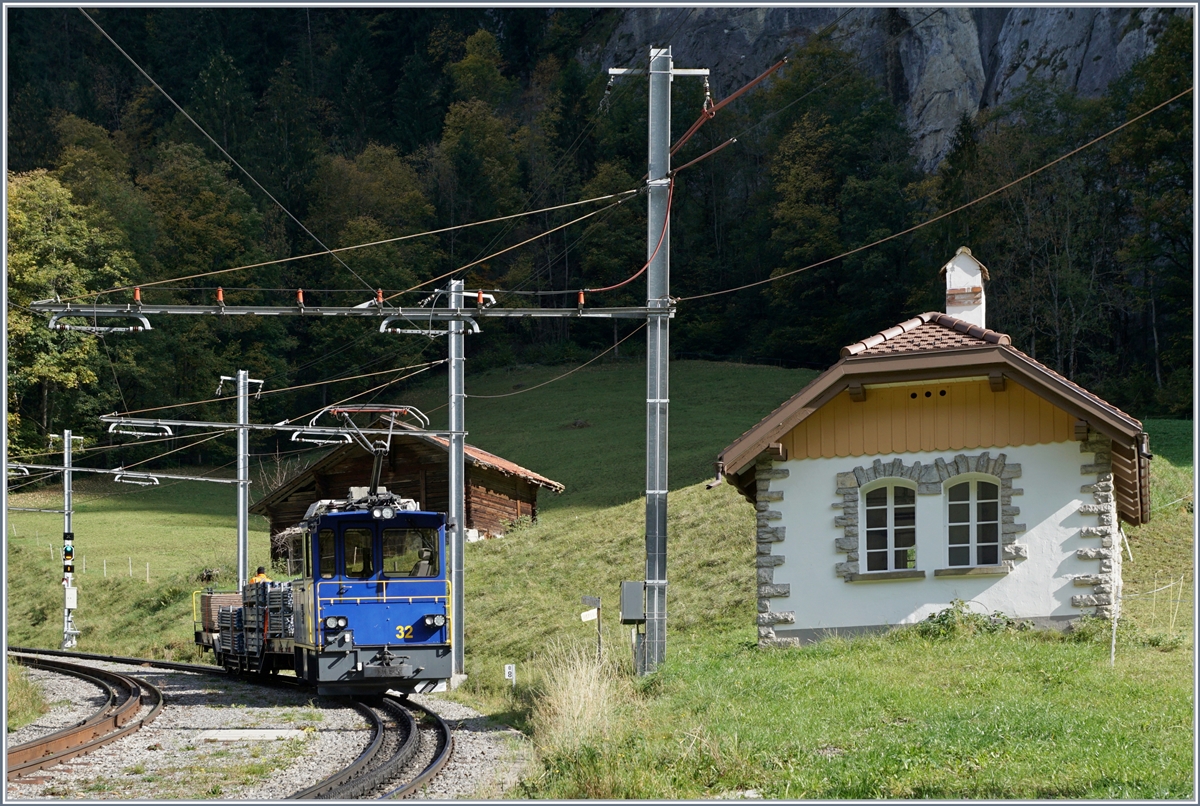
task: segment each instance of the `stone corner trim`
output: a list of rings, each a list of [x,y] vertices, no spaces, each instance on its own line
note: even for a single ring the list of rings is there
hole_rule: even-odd
[[[1081,475],[1095,477],[1095,482],[1081,486],[1081,494],[1091,494],[1093,502],[1081,504],[1079,514],[1096,517],[1096,526],[1083,526],[1078,533],[1084,538],[1097,544],[1076,550],[1078,559],[1100,561],[1097,573],[1071,575],[1074,586],[1091,587],[1092,593],[1082,593],[1071,597],[1072,607],[1092,608],[1089,614],[1104,618],[1111,618],[1118,614],[1122,579],[1121,533],[1118,522],[1113,487],[1110,438],[1090,431],[1079,447],[1082,454],[1091,454],[1091,460],[1081,463]]]
[[[790,585],[774,583],[774,569],[785,563],[784,555],[773,553],[775,545],[785,540],[785,527],[778,524],[783,514],[771,507],[784,499],[784,491],[771,489],[771,482],[789,477],[789,470],[778,466],[773,458],[764,454],[756,460],[755,471],[757,500],[756,509],[756,570],[757,616],[758,647],[789,646],[795,643],[778,638],[775,632],[776,625],[790,625],[795,623],[795,611],[776,611],[771,609],[771,599],[790,596]]]
[[[834,574],[849,582],[860,575],[859,536],[859,492],[861,487],[881,478],[896,478],[916,482],[918,495],[940,495],[946,482],[957,476],[969,473],[980,473],[998,478],[1000,486],[1003,556],[1005,561],[1023,559],[1029,555],[1026,547],[1016,542],[1017,537],[1027,526],[1015,522],[1021,510],[1011,502],[1014,496],[1023,494],[1023,490],[1013,488],[1012,480],[1021,476],[1021,464],[1007,462],[1006,454],[1000,453],[994,459],[987,450],[976,456],[958,455],[950,459],[936,458],[932,464],[917,462],[907,465],[899,457],[886,462],[876,458],[870,466],[861,466],[836,474],[836,494],[842,499],[833,503],[833,509],[842,509],[842,514],[834,518],[834,525],[843,529],[843,536],[835,539],[835,550],[846,555],[846,561],[835,563]]]

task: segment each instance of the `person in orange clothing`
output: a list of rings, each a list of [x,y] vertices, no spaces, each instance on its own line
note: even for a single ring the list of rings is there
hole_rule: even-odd
[[[249,579],[249,584],[254,584],[262,582],[267,582],[271,581],[265,572],[265,567],[259,566],[255,575]]]

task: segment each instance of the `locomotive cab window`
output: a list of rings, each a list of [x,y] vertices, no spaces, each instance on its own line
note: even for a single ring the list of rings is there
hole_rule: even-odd
[[[438,541],[438,531],[434,529],[412,529],[390,528],[383,531],[383,575],[388,578],[407,577],[433,577],[438,575],[440,564]]]
[[[319,568],[321,579],[331,579],[336,572],[335,553],[335,539],[333,529],[324,529],[319,532],[318,541]]]
[[[371,577],[374,573],[373,540],[373,530],[366,528],[349,528],[344,530],[343,537],[344,566],[346,577],[363,579]]]

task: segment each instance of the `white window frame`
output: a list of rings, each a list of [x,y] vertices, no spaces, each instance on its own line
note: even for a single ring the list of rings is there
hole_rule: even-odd
[[[1000,479],[986,474],[961,474],[943,483],[943,506],[946,546],[946,564],[948,568],[992,568],[1003,565],[1003,530],[1002,488]],[[978,485],[982,482],[996,486],[996,520],[980,521],[979,516]],[[952,504],[968,504],[969,522],[951,522],[950,508]],[[967,543],[950,544],[950,527],[967,525],[969,534]],[[995,525],[995,542],[979,543],[979,525]],[[950,502],[951,489],[963,484],[968,484],[968,499],[964,502]],[[995,563],[982,563],[978,562],[980,547],[995,547],[996,559]],[[966,547],[968,551],[968,563],[954,564],[951,559],[952,550]]]
[[[882,573],[901,571],[914,571],[919,569],[917,550],[919,542],[919,532],[916,521],[917,503],[917,486],[909,481],[888,477],[866,486],[860,490],[860,574]],[[869,507],[867,503],[868,494],[887,488],[886,519],[886,549],[868,549],[868,532],[880,528],[868,529],[868,511],[881,509],[877,507]],[[913,514],[913,545],[909,547],[896,547],[896,517],[895,489],[903,489],[911,491],[913,498],[912,508]],[[887,567],[882,569],[869,569],[869,554],[884,552],[887,559]],[[896,552],[909,548],[913,555],[912,566],[896,567]]]

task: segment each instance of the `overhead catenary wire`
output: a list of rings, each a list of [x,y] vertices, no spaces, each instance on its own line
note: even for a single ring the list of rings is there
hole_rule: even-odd
[[[440,360],[374,372],[313,382],[258,392],[257,397],[279,394],[311,387],[354,380],[386,374],[390,372],[401,372],[419,367],[432,366],[445,363],[447,359]],[[136,410],[120,412],[115,416],[124,416],[152,411],[158,411],[230,400],[234,398],[225,396],[206,399],[146,408]],[[389,356],[382,356],[379,360],[384,360]]]
[[[385,300],[389,300],[404,293],[408,293],[451,276],[467,269],[521,247],[594,216],[628,201],[629,195],[617,201],[607,207],[591,212],[565,223],[539,233],[523,241],[474,260],[457,268],[445,273],[421,282],[405,290],[384,298]]]
[[[508,393],[493,395],[467,395],[468,398],[491,399],[507,398],[532,391],[563,379],[586,367],[613,350],[637,333],[646,328],[647,324],[643,323],[614,344],[584,363],[563,374],[539,384],[523,389]]]
[[[769,283],[837,261],[912,233],[971,207],[1023,182],[1107,138],[1192,92],[1192,86],[1182,92],[1049,162],[981,196],[918,224],[842,253],[784,273],[728,289],[676,298],[677,302],[691,301],[739,291]]]
[[[186,275],[155,281],[128,284],[58,299],[63,302],[69,302],[90,297],[164,285],[179,282],[318,257],[441,234],[451,231],[484,225],[510,219],[539,214],[632,195],[641,191],[635,188],[630,190],[563,204],[538,210],[497,217],[491,219],[452,226],[321,251]],[[414,291],[415,287],[386,298],[390,299],[397,295]],[[323,289],[310,289],[317,292]],[[30,309],[34,313],[42,313]]]

